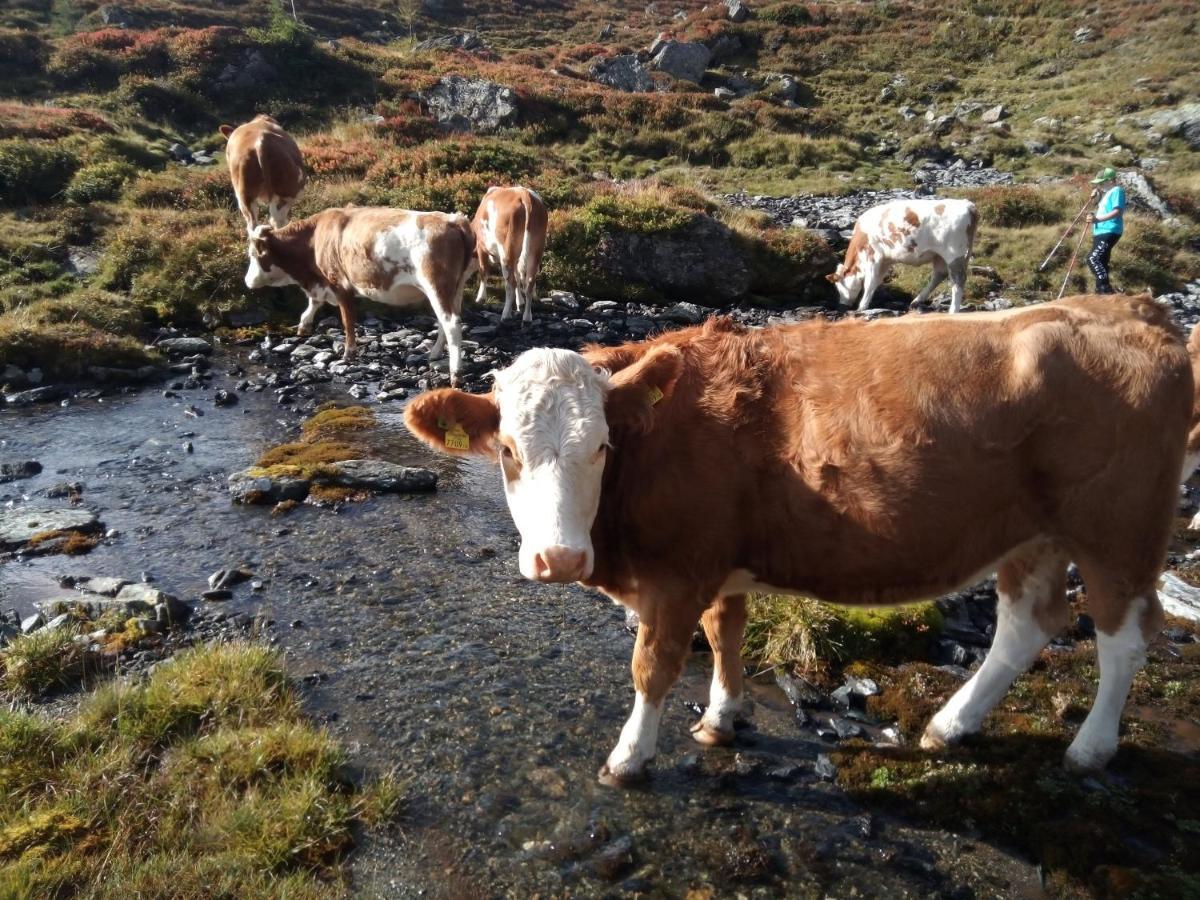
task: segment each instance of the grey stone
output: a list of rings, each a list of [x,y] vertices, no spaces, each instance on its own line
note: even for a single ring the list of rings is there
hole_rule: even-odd
[[[652,67],[677,79],[699,84],[702,79],[712,55],[711,51],[704,44],[669,40],[664,42],[654,55],[651,63]]]
[[[1045,155],[1049,153],[1051,149],[1049,145],[1045,142],[1037,139],[1025,139],[1024,144],[1025,150],[1034,155]]]
[[[835,779],[837,774],[837,768],[830,758],[827,754],[819,754],[814,765],[814,773],[822,780],[831,781]]]
[[[1118,181],[1128,189],[1131,195],[1131,201],[1136,205],[1143,206],[1164,220],[1175,220],[1175,213],[1163,198],[1159,196],[1145,177],[1140,172],[1124,171],[1118,174]]]
[[[173,159],[183,162],[190,160],[192,151],[183,144],[177,142],[170,145],[168,152]]]
[[[738,0],[724,0],[727,11],[727,16],[729,20],[739,24],[748,18],[750,10],[748,5]]]
[[[444,77],[431,88],[418,94],[436,121],[450,130],[468,132],[492,132],[516,124],[519,116],[516,94],[511,88],[482,79],[469,79],[454,74]]]
[[[714,89],[714,95],[719,99],[725,100],[727,101],[735,99],[737,95],[736,91],[725,87],[718,87]]]
[[[57,400],[65,395],[65,390],[59,386],[51,385],[8,394],[3,397],[9,406],[18,407],[30,406],[39,403]]]
[[[0,484],[20,479],[30,478],[42,472],[42,466],[39,462],[31,460],[0,464]]]
[[[213,351],[212,345],[204,339],[196,337],[180,337],[176,338],[169,338],[158,342],[155,347],[171,356],[210,355]]]
[[[1008,116],[1008,110],[1003,104],[999,104],[984,111],[980,117],[980,121],[988,124],[997,123]]]
[[[897,111],[899,115],[906,120],[910,120],[917,117],[918,114],[911,106],[903,105],[898,107]]]
[[[251,469],[229,475],[228,484],[232,501],[245,504],[274,503],[285,501],[301,501],[307,497],[311,483],[306,479],[296,477],[256,475]]]
[[[598,267],[612,275],[646,284],[667,295],[687,296],[696,302],[726,303],[745,295],[751,284],[751,274],[736,235],[726,226],[706,215],[698,215],[690,223],[671,231],[645,234],[618,232],[605,236],[596,248],[595,257]]]
[[[130,582],[122,578],[106,577],[92,577],[81,583],[78,587],[89,593],[113,597]]]
[[[1094,40],[1096,36],[1094,29],[1085,26],[1077,29],[1072,36],[1075,43],[1085,43]]]
[[[69,622],[70,616],[68,613],[61,613],[53,618],[45,624],[44,629],[47,630],[56,630]]]
[[[266,58],[262,51],[256,48],[246,48],[238,58],[226,64],[216,78],[217,85],[224,89],[241,90],[252,90],[265,84],[273,82],[279,78],[279,72]]]
[[[1161,576],[1158,586],[1158,593],[1164,609],[1168,614],[1195,621],[1200,621],[1200,589],[1192,586],[1170,573],[1165,573]]]
[[[704,320],[706,314],[704,310],[696,304],[687,302],[681,302],[675,304],[664,311],[663,318],[684,324],[698,324]]]
[[[436,489],[437,477],[435,472],[422,468],[405,466],[385,461],[365,460],[348,460],[331,464],[336,473],[331,479],[332,483],[342,487],[357,488],[385,493],[399,493],[428,492]]]
[[[43,616],[39,613],[35,613],[23,619],[20,624],[21,633],[26,635],[31,634],[44,626],[45,620]]]
[[[96,530],[100,525],[95,513],[83,508],[65,508],[33,506],[11,509],[0,509],[0,548],[9,548],[25,544],[36,535],[52,531],[75,531],[88,532]]]
[[[97,14],[104,25],[114,28],[125,29],[140,27],[140,20],[119,6],[113,5],[104,5],[97,10]]]
[[[469,52],[488,49],[486,44],[477,32],[464,32],[456,34],[440,36],[422,40],[415,45],[414,49],[418,51],[445,51],[460,50]]]
[[[654,83],[649,73],[635,55],[627,54],[596,61],[590,66],[589,75],[594,81],[625,92],[649,92],[654,90]]]
[[[1193,102],[1168,110],[1162,110],[1151,115],[1145,120],[1145,124],[1160,133],[1170,135],[1177,135],[1183,138],[1193,150],[1200,150],[1200,102]]]
[[[180,622],[185,621],[191,614],[191,606],[175,596],[147,584],[127,584],[121,588],[113,602],[126,604],[133,612],[135,607],[139,611],[152,612],[158,605],[165,605],[171,621]]]

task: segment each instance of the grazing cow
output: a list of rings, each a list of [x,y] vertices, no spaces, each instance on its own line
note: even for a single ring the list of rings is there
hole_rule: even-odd
[[[894,264],[921,265],[931,262],[933,269],[930,280],[912,302],[914,306],[924,302],[948,274],[952,283],[951,313],[961,311],[970,256],[975,236],[978,218],[974,204],[965,200],[922,199],[894,201],[870,208],[859,217],[843,262],[826,279],[835,284],[843,304],[850,305],[862,290],[858,310],[867,309],[875,291],[883,282]]]
[[[339,306],[345,331],[345,359],[351,359],[356,348],[354,298],[356,294],[384,304],[402,306],[428,299],[441,327],[429,358],[438,358],[448,342],[452,383],[456,382],[461,363],[461,311],[463,290],[473,261],[474,241],[469,222],[463,215],[366,207],[331,208],[280,229],[261,224],[251,234],[246,284],[250,289],[299,285],[308,297],[308,307],[300,319],[298,334],[310,334],[321,303]]]
[[[511,317],[515,303],[518,312],[524,307],[523,322],[531,322],[535,283],[545,246],[548,219],[545,206],[538,194],[526,187],[489,187],[472,221],[480,279],[476,302],[481,304],[486,296],[486,280],[490,271],[499,268],[505,287],[505,303],[502,313],[502,320]]]
[[[1155,589],[1170,534],[1195,395],[1189,352],[1166,311],[1147,297],[1084,297],[971,317],[935,315],[876,321],[816,322],[751,331],[720,319],[640,343],[585,351],[531,349],[498,374],[490,396],[441,389],[416,398],[405,411],[409,430],[439,450],[498,458],[511,514],[520,533],[519,569],[528,579],[594,585],[641,616],[632,665],[636,697],[631,717],[600,774],[607,784],[637,778],[652,758],[665,695],[682,670],[698,618],[715,653],[710,703],[692,732],[704,745],[732,742],[744,684],[740,655],[748,592],[803,594],[842,604],[888,605],[939,596],[998,570],[999,611],[995,640],[983,665],[931,720],[920,743],[935,750],[978,730],[989,711],[1071,617],[1064,586],[1069,562],[1078,563],[1096,630],[1101,683],[1094,706],[1065,755],[1072,769],[1101,768],[1117,750],[1119,717],[1134,675],[1164,617]]]
[[[256,209],[258,202],[268,203],[271,223],[278,228],[287,224],[291,206],[304,190],[306,179],[301,152],[293,138],[269,115],[261,114],[250,121],[237,127],[222,124],[218,130],[227,138],[226,156],[239,209],[246,223],[248,234],[258,225]]]

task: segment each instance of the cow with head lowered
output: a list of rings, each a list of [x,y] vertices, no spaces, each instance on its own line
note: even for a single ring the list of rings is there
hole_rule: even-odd
[[[605,783],[623,783],[642,775],[654,754],[665,695],[682,670],[699,619],[715,654],[710,703],[692,733],[701,744],[729,744],[742,700],[741,646],[749,592],[802,594],[842,604],[889,605],[939,596],[997,571],[999,602],[995,639],[985,663],[930,721],[920,744],[936,750],[979,730],[986,715],[1071,616],[1064,585],[1069,562],[1076,562],[1085,580],[1087,604],[1096,624],[1100,683],[1094,706],[1065,754],[1068,767],[1102,768],[1117,750],[1119,720],[1133,677],[1164,618],[1155,587],[1165,557],[1196,397],[1189,351],[1166,311],[1147,297],[1084,297],[973,317],[930,315],[879,321],[813,322],[754,331],[720,319],[640,343],[584,351],[530,349],[497,375],[489,396],[444,389],[419,396],[406,409],[407,427],[435,449],[496,460],[520,539],[520,573],[541,582],[583,582],[637,611],[641,619],[633,655],[634,708],[600,774]]]
[[[268,204],[270,221],[277,228],[287,224],[292,206],[305,190],[306,178],[302,154],[294,139],[270,115],[260,114],[251,121],[238,126],[221,125],[219,131],[227,139],[226,158],[239,210],[245,221],[247,231],[252,232],[258,224],[257,206],[260,202]]]
[[[531,321],[535,287],[546,243],[548,216],[545,205],[537,193],[523,186],[489,187],[472,220],[480,282],[475,302],[482,303],[486,298],[486,281],[490,271],[499,270],[505,289],[505,301],[501,318],[508,319],[515,308],[518,313],[524,308],[523,322]]]
[[[388,305],[403,306],[428,300],[440,327],[429,358],[437,359],[448,344],[450,379],[455,383],[462,364],[461,313],[463,290],[474,261],[474,240],[468,219],[463,215],[369,207],[332,208],[279,229],[264,225],[254,228],[249,241],[249,265],[244,281],[249,289],[297,285],[304,291],[309,303],[299,322],[298,334],[310,334],[322,303],[339,307],[345,331],[344,359],[354,357],[357,295]]]
[[[861,292],[858,310],[867,309],[875,292],[896,264],[918,265],[931,264],[931,279],[912,302],[913,307],[922,304],[947,276],[951,281],[951,312],[960,312],[963,302],[970,255],[973,248],[978,219],[976,208],[970,201],[953,199],[914,199],[893,201],[870,208],[858,218],[843,262],[826,278],[834,284],[844,305],[851,305]]]

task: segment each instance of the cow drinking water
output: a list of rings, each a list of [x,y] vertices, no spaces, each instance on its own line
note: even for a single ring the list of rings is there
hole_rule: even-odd
[[[874,294],[895,264],[920,265],[930,263],[933,269],[930,280],[912,302],[914,306],[922,304],[948,275],[952,283],[950,313],[961,311],[969,262],[977,226],[977,213],[974,204],[965,200],[922,199],[893,201],[869,209],[859,217],[843,262],[826,278],[835,285],[843,304],[849,305],[862,292],[858,310],[867,309]]]
[[[252,232],[258,223],[256,206],[259,202],[268,203],[271,222],[276,228],[287,224],[292,204],[303,192],[306,180],[301,152],[293,138],[270,116],[261,113],[249,122],[239,126],[221,125],[218,131],[227,138],[226,157],[239,210],[244,218],[248,232]]]
[[[486,280],[490,270],[499,269],[505,288],[505,303],[502,313],[502,320],[512,316],[514,304],[518,313],[524,308],[523,322],[531,322],[535,283],[545,246],[548,220],[545,206],[538,194],[525,187],[490,187],[479,206],[472,223],[476,241],[476,254],[480,280],[476,302],[481,303],[486,299]]]
[[[844,604],[888,605],[936,597],[998,571],[999,617],[993,646],[983,665],[931,720],[920,743],[934,750],[979,730],[986,715],[1071,616],[1064,585],[1069,561],[1080,566],[1096,630],[1101,684],[1093,707],[1066,754],[1069,767],[1101,768],[1116,751],[1121,710],[1149,640],[1163,620],[1155,585],[1165,557],[1195,397],[1189,352],[1167,313],[1148,298],[1086,297],[997,313],[803,324],[751,331],[721,319],[636,344],[585,351],[530,349],[499,374],[487,397],[444,389],[417,397],[405,411],[409,430],[441,452],[479,454],[500,462],[509,509],[520,533],[519,569],[530,580],[592,584],[640,614],[633,658],[634,709],[600,775],[609,784],[639,777],[653,757],[664,697],[681,672],[698,619],[715,653],[710,705],[692,731],[701,744],[729,744],[742,696],[741,648],[748,592],[796,593]]]
[[[359,295],[384,304],[402,306],[428,300],[441,327],[429,358],[438,358],[448,344],[451,381],[456,382],[461,366],[461,311],[463,290],[473,260],[474,242],[469,221],[463,215],[367,207],[332,208],[279,229],[260,224],[251,235],[246,284],[250,289],[299,285],[309,301],[299,323],[298,333],[310,334],[321,303],[339,306],[345,331],[345,360],[353,357],[356,345],[354,297]]]

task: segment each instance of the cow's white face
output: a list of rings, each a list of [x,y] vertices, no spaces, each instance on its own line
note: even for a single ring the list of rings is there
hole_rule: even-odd
[[[249,264],[245,277],[245,285],[251,290],[269,287],[282,287],[294,283],[284,270],[276,264],[273,258],[268,237],[270,226],[260,225],[251,232],[248,250]]]
[[[609,376],[593,368],[580,354],[564,350],[538,349],[525,352],[509,368],[497,374],[494,397],[499,410],[498,449],[508,505],[521,537],[518,568],[525,577],[539,581],[570,582],[589,577],[594,562],[590,532],[598,508],[609,434],[604,405]]]
[[[652,426],[654,405],[670,395],[681,368],[681,354],[673,347],[657,347],[632,356],[638,360],[610,376],[576,352],[556,349],[527,350],[511,366],[495,375],[495,389],[488,397],[451,390],[432,391],[415,399],[404,412],[408,429],[436,449],[452,453],[478,453],[497,459],[502,469],[507,503],[521,537],[518,568],[525,577],[542,582],[568,582],[587,579],[593,572],[594,556],[591,533],[601,499],[602,478],[609,449],[610,426],[645,430]]]
[[[861,269],[857,268],[853,271],[847,274],[844,263],[839,263],[834,277],[830,279],[836,288],[842,303],[847,305],[856,300],[862,289],[864,280]]]

